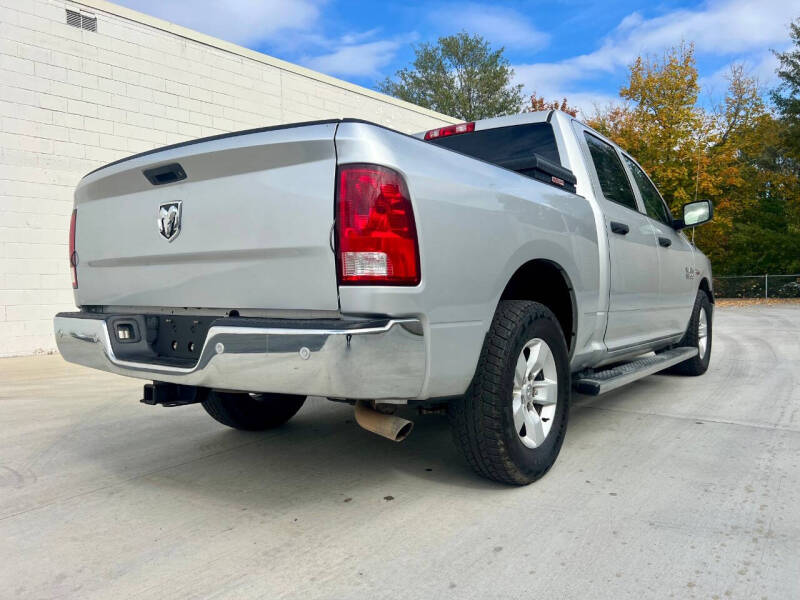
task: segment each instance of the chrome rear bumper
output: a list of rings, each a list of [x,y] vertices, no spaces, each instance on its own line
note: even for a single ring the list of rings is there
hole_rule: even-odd
[[[54,324],[57,345],[64,359],[70,362],[130,377],[218,389],[362,399],[410,399],[420,395],[426,371],[426,345],[420,321],[416,319],[385,319],[364,324],[343,321],[328,328],[308,328],[308,321],[295,328],[288,319],[279,326],[250,326],[247,319],[236,319],[241,325],[231,325],[232,319],[224,319],[223,325],[211,324],[197,363],[189,367],[122,360],[115,356],[105,315],[86,313],[61,313],[55,317]]]

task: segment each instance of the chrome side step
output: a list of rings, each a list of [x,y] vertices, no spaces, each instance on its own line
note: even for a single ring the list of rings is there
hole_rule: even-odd
[[[672,349],[656,355],[638,359],[610,368],[582,372],[573,382],[573,388],[579,393],[590,395],[600,395],[689,359],[697,355],[699,349],[682,347]]]

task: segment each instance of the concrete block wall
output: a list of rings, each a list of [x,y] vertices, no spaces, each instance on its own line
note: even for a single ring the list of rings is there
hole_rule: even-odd
[[[73,190],[81,176],[105,163],[162,145],[225,132],[290,122],[336,117],[360,117],[409,133],[457,120],[101,0],[86,0],[79,3],[50,0],[0,0],[0,356],[53,351],[52,317],[56,312],[74,308],[67,259],[67,237]],[[66,23],[66,8],[97,17],[97,32],[75,28]]]

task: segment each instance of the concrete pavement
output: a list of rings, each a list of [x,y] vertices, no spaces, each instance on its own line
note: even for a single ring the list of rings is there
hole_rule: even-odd
[[[357,428],[349,407],[313,398],[284,429],[257,435],[229,430],[211,420],[199,406],[175,408],[150,407],[138,403],[142,383],[69,365],[56,356],[0,359],[0,598],[546,598],[798,598],[800,587],[800,305],[719,309],[716,317],[711,370],[700,379],[656,375],[600,398],[574,397],[566,443],[555,467],[544,479],[526,488],[501,487],[471,474],[450,441],[446,419],[434,416],[415,417],[417,427],[406,442],[396,445]]]

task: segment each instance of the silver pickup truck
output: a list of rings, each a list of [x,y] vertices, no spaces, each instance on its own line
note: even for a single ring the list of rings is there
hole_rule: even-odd
[[[709,367],[713,299],[710,261],[681,232],[712,218],[710,201],[691,202],[676,219],[647,175],[630,155],[584,124],[561,111],[546,111],[448,126],[412,137],[368,122],[343,119],[248,130],[169,146],[111,163],[85,176],[76,190],[69,252],[77,312],[57,314],[54,325],[58,347],[67,361],[152,382],[144,386],[144,403],[172,406],[198,402],[219,422],[238,429],[259,430],[282,425],[297,412],[308,395],[354,404],[357,423],[392,440],[404,439],[413,425],[395,412],[398,404],[416,405],[421,412],[446,412],[466,461],[481,475],[510,484],[528,484],[545,474],[557,457],[565,436],[571,390],[596,395],[661,370],[699,376]]]

